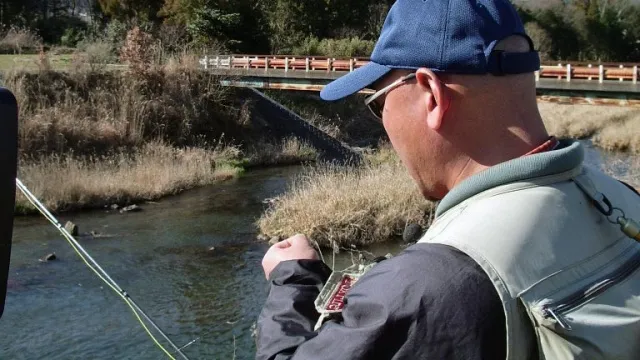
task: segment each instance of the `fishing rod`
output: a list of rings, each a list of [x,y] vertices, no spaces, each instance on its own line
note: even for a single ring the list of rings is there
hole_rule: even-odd
[[[137,304],[126,291],[122,289],[94,259],[89,254],[82,246],[60,223],[34,195],[29,190],[17,177],[15,181],[18,188],[32,205],[48,220],[59,230],[85,264],[103,281],[127,303],[141,325],[153,341],[170,359],[175,360],[175,358],[162,346],[151,332],[142,319],[140,315],[160,334],[174,349],[183,359],[188,360],[188,359],[181,350]]]
[[[48,220],[58,229],[84,263],[127,304],[140,324],[151,339],[164,353],[168,358],[175,360],[174,356],[159,342],[145,323],[145,319],[154,330],[162,336],[182,359],[190,360],[181,350],[192,344],[195,340],[180,348],[175,344],[131,297],[88,253],[82,246],[60,223],[25,185],[17,178],[18,124],[18,108],[16,99],[10,91],[0,88],[0,140],[0,194],[0,318],[4,311],[6,297],[12,238],[16,188],[20,190],[28,201]]]

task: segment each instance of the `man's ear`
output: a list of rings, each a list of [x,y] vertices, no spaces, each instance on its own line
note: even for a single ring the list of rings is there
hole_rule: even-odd
[[[419,86],[424,90],[425,96],[424,100],[426,103],[428,115],[427,118],[427,122],[429,127],[434,130],[438,130],[442,124],[444,116],[450,105],[450,99],[447,92],[447,89],[434,72],[425,68],[420,68],[416,73],[416,79]]]

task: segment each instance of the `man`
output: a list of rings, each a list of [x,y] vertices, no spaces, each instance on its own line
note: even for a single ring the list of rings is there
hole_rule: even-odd
[[[582,348],[556,333],[562,329],[583,326],[579,313],[564,317],[558,312],[573,310],[550,301],[567,295],[563,291],[578,292],[571,284],[591,284],[591,277],[611,258],[628,260],[625,254],[637,252],[639,247],[596,211],[592,203],[611,216],[609,199],[630,217],[640,215],[640,202],[630,189],[598,172],[583,174],[583,151],[578,142],[559,141],[547,133],[537,108],[534,72],[539,69],[539,57],[508,0],[398,0],[391,9],[368,65],[329,84],[321,93],[323,100],[337,100],[366,88],[377,90],[365,102],[382,121],[394,148],[426,199],[440,200],[434,224],[421,241],[398,255],[375,265],[347,293],[341,321],[332,320],[313,331],[318,317],[313,302],[331,272],[301,234],[272,246],[261,263],[272,288],[258,323],[258,359],[535,359],[539,350],[551,358],[568,358],[587,350],[625,358],[638,352],[634,340],[640,338],[639,317],[619,322],[625,336],[611,328],[582,342]],[[596,287],[619,297],[629,293],[628,289]],[[627,313],[640,316],[640,305],[627,301]],[[616,284],[632,275],[617,272]],[[591,188],[606,188],[606,197]],[[628,341],[619,345],[613,335]]]

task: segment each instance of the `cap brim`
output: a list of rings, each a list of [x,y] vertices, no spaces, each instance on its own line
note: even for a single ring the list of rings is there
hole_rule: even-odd
[[[363,66],[339,78],[325,86],[321,92],[320,95],[323,100],[330,101],[338,100],[356,93],[361,90],[370,85],[385,75],[392,70],[392,68],[372,62],[370,62]]]

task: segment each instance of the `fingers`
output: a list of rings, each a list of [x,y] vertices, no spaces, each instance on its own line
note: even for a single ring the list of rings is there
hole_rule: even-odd
[[[282,249],[288,248],[294,246],[308,245],[310,243],[309,242],[305,235],[299,234],[286,239],[281,241],[273,245],[273,247],[277,248]]]
[[[286,240],[290,243],[291,246],[310,246],[309,241],[306,236],[301,234],[298,234]]]
[[[292,244],[287,239],[279,242],[273,245],[274,248],[283,249],[291,247]]]
[[[319,259],[318,253],[316,251],[311,245],[306,235],[298,234],[275,244],[268,250],[263,259],[262,264],[266,278],[269,279],[270,274],[277,265],[283,261],[304,259],[315,260]]]

